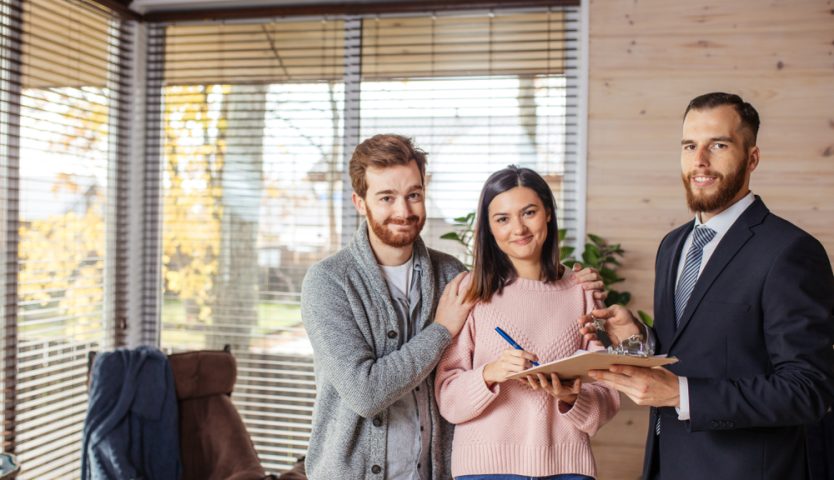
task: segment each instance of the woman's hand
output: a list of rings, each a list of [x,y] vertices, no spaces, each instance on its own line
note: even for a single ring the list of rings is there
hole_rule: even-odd
[[[579,263],[575,263],[573,266],[573,271],[574,273],[573,280],[575,284],[580,284],[584,290],[592,290],[593,292],[594,299],[603,302],[609,293],[604,288],[604,283],[601,276],[597,270],[589,267],[582,269]]]
[[[510,349],[505,349],[498,359],[486,365],[483,371],[483,378],[489,388],[496,383],[502,383],[507,380],[508,376],[518,373],[531,367],[531,362],[537,360],[536,355],[522,350]]]
[[[551,373],[548,378],[544,373],[538,373],[534,376],[529,374],[526,378],[529,385],[535,390],[542,389],[563,403],[572,406],[575,402],[581,390],[581,378],[577,377],[568,383],[562,383],[556,373]]]

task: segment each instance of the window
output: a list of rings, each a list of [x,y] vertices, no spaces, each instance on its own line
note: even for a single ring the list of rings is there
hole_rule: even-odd
[[[0,31],[2,54],[0,65],[0,213],[4,241],[2,281],[4,330],[3,372],[4,450],[15,452],[24,469],[21,478],[66,478],[78,475],[81,432],[87,406],[86,383],[88,351],[114,347],[117,329],[113,321],[121,308],[117,292],[124,279],[117,272],[120,209],[125,209],[117,192],[125,180],[120,174],[126,127],[120,99],[127,84],[119,61],[128,57],[130,47],[125,40],[130,27],[107,10],[91,2],[34,0],[26,2],[0,1]]]
[[[149,117],[147,198],[161,200],[149,210],[161,212],[161,221],[152,213],[147,220],[148,240],[160,238],[155,248],[162,261],[157,277],[145,287],[148,305],[160,305],[161,328],[157,333],[153,315],[148,318],[148,338],[160,338],[162,347],[172,350],[231,347],[238,360],[239,376],[234,398],[267,469],[282,470],[306,451],[315,392],[311,349],[299,320],[300,285],[308,266],[346,245],[357,224],[346,165],[355,144],[374,133],[395,132],[415,137],[416,143],[429,152],[428,193],[429,220],[422,236],[430,246],[462,255],[454,243],[438,238],[452,228],[453,219],[475,209],[478,192],[488,174],[511,163],[534,168],[548,179],[560,203],[559,221],[572,232],[576,225],[576,52],[578,12],[574,6],[546,9],[475,11],[416,14],[161,24],[151,29],[148,85],[152,111]],[[145,271],[154,271],[157,259],[148,257]]]
[[[491,173],[512,164],[532,168],[548,180],[557,198],[559,226],[573,231],[576,226],[576,66],[576,11],[559,8],[547,10],[474,12],[444,16],[426,15],[376,17],[365,20],[363,29],[360,116],[360,140],[381,132],[405,132],[430,154],[427,170],[428,218],[422,236],[429,246],[442,250],[449,250],[458,247],[439,237],[450,230],[450,220],[474,211],[481,187]]]
[[[343,21],[323,20],[225,25],[184,25],[165,28],[164,63],[148,84],[159,84],[162,134],[161,168],[162,346],[173,350],[215,348],[230,344],[238,362],[238,381],[233,397],[266,466],[274,470],[290,464],[306,450],[314,388],[310,347],[299,324],[299,289],[307,266],[338,248],[341,219],[341,166],[344,98],[343,69]]]

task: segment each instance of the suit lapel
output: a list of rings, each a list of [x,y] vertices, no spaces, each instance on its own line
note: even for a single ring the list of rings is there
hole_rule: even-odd
[[[695,285],[682,317],[679,322],[679,326],[669,347],[671,349],[692,318],[704,296],[716,279],[744,245],[755,235],[751,228],[761,223],[769,212],[759,197],[756,197],[756,201],[744,212],[730,228],[713,253],[698,279]],[[671,293],[674,297],[674,285]]]

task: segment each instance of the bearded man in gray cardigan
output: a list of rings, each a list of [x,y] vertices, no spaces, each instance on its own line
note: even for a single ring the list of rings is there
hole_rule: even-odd
[[[426,155],[407,138],[396,135],[377,135],[358,145],[350,162],[354,206],[367,220],[362,222],[352,242],[339,252],[313,266],[306,275],[302,290],[302,318],[314,351],[317,392],[310,444],[306,459],[307,476],[313,480],[354,479],[421,480],[450,478],[448,458],[452,429],[439,415],[434,400],[432,371],[445,348],[460,331],[471,307],[457,293],[464,266],[451,256],[427,248],[418,236],[426,219],[424,187]]]
[[[424,191],[426,154],[405,137],[397,135],[377,135],[362,142],[354,151],[349,167],[353,191],[352,200],[358,212],[365,217],[349,246],[313,266],[306,275],[301,292],[302,318],[314,351],[317,392],[310,443],[306,459],[306,471],[310,480],[359,479],[400,480],[435,480],[451,478],[449,463],[453,428],[438,413],[433,390],[433,370],[443,352],[463,326],[472,305],[463,301],[464,291],[460,288],[464,267],[455,257],[427,248],[419,236],[426,218]],[[596,272],[585,270],[578,276],[586,289],[601,289],[602,282]]]

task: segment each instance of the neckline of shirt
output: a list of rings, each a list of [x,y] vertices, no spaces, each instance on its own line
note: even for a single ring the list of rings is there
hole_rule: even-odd
[[[575,286],[575,285],[572,279],[574,274],[572,270],[566,267],[565,266],[565,271],[561,279],[554,282],[549,283],[539,280],[535,280],[524,278],[518,278],[510,284],[505,286],[505,289],[514,287],[526,290],[537,291],[545,291],[566,290]]]

